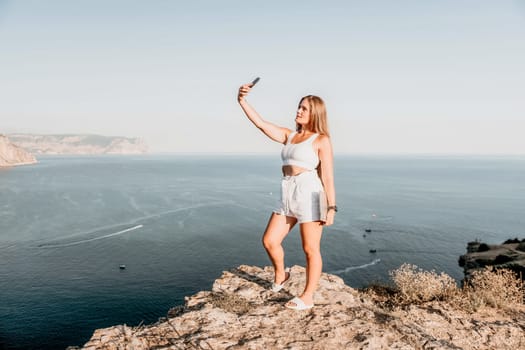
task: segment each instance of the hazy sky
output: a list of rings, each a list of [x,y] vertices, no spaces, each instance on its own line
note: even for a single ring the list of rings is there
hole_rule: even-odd
[[[261,80],[248,99],[263,117],[277,124],[293,128],[296,106],[303,94],[317,94],[326,100],[335,153],[432,153],[525,154],[525,0],[345,1],[188,1],[34,0],[0,1],[0,133],[87,133],[143,137],[154,152],[275,152],[281,146],[265,138],[245,117],[235,100],[238,87],[260,75]]]

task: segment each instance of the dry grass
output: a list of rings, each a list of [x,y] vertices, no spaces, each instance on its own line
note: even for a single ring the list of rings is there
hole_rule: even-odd
[[[436,300],[444,300],[452,298],[457,294],[458,290],[454,279],[443,272],[438,274],[434,271],[425,271],[412,264],[404,264],[399,268],[390,272],[391,277],[399,293],[398,297],[400,302],[404,304],[414,303],[418,303]]]
[[[525,293],[525,285],[522,279],[516,275],[513,271],[506,269],[495,269],[491,267],[487,267],[472,274],[472,277],[462,290],[464,297],[461,301],[465,308],[471,311],[476,311],[481,308],[485,307],[489,307],[501,309],[512,309],[515,305],[524,303]]]
[[[210,300],[213,305],[226,311],[234,313],[238,315],[244,314],[251,309],[251,305],[247,300],[242,297],[235,294],[213,293],[211,296]]]
[[[453,278],[444,273],[437,273],[433,271],[425,271],[412,264],[404,264],[397,269],[390,272],[394,285],[390,286],[375,284],[368,287],[363,291],[377,303],[384,307],[392,308],[398,306],[404,306],[412,304],[420,304],[431,301],[443,301],[449,303],[455,307],[471,312],[487,307],[505,310],[511,310],[525,303],[525,285],[522,279],[511,270],[486,268],[473,273],[469,283],[462,288],[458,288]]]
[[[380,282],[374,282],[363,288],[360,291],[370,299],[372,300],[381,307],[385,309],[393,309],[400,304],[396,300],[398,299],[397,296],[399,294],[398,289],[390,285],[385,284]]]

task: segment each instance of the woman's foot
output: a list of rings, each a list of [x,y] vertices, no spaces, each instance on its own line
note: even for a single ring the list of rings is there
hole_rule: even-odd
[[[288,281],[291,275],[289,267],[285,269],[284,278],[279,279],[278,280],[276,275],[274,283],[277,284],[283,284]]]
[[[286,307],[290,309],[297,310],[308,310],[314,307],[313,300],[306,301],[298,297],[294,297],[294,298],[286,303],[285,306]]]
[[[289,281],[291,277],[291,273],[289,269],[285,269],[285,273],[284,280],[281,281],[283,282],[277,283],[277,277],[276,280],[273,284],[272,282],[272,286],[271,290],[274,292],[278,292],[283,289],[285,283]]]

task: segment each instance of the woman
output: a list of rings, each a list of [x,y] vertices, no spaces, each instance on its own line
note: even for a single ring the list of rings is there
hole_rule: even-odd
[[[245,84],[239,88],[238,101],[249,120],[269,138],[284,145],[281,155],[283,162],[283,175],[280,206],[271,215],[262,240],[274,268],[275,275],[272,290],[278,293],[290,278],[290,272],[285,269],[282,242],[295,224],[299,223],[303,249],[306,256],[306,285],[302,294],[286,303],[286,307],[297,310],[305,310],[314,307],[313,299],[322,271],[322,259],[320,251],[320,243],[323,227],[333,224],[336,211],[332,148],[328,130],[325,105],[321,98],[311,95],[303,97],[299,104],[295,119],[296,131],[275,125],[263,119],[248,103],[245,98],[254,84]]]

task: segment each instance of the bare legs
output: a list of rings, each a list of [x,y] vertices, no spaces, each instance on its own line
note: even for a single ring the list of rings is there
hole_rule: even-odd
[[[300,229],[303,249],[306,257],[306,285],[304,290],[300,297],[306,305],[313,305],[313,296],[319,282],[322,271],[322,259],[320,249],[320,244],[322,233],[322,229],[323,227],[320,222],[310,222],[306,223],[300,224]]]
[[[303,248],[306,258],[306,285],[304,290],[300,297],[307,305],[313,304],[313,295],[318,285],[322,270],[322,259],[320,251],[320,244],[323,227],[320,222],[309,222],[300,224],[300,229]],[[284,261],[284,251],[282,247],[282,242],[291,229],[293,228],[297,221],[295,218],[285,216],[273,213],[269,221],[262,240],[275,271],[275,283],[280,284],[285,280]]]
[[[264,246],[271,261],[274,268],[275,276],[274,283],[281,284],[285,279],[284,255],[284,251],[282,247],[282,242],[291,229],[293,228],[297,221],[295,218],[285,216],[272,213],[270,218],[262,240]]]

